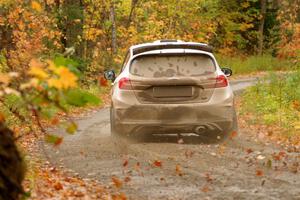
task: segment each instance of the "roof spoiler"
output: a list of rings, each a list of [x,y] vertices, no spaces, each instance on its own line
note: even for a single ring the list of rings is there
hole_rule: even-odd
[[[188,44],[189,43],[183,44],[176,44],[164,43],[162,44],[158,44],[146,46],[137,47],[133,49],[133,55],[135,55],[149,51],[167,49],[187,49],[200,50],[212,53],[213,52],[213,48],[212,47],[205,44],[198,43]]]

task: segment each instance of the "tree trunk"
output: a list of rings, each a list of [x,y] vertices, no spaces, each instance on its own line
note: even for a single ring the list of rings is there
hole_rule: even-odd
[[[138,2],[138,0],[132,0],[131,3],[131,8],[127,23],[127,29],[129,27],[132,20],[132,15],[133,17],[134,10]]]
[[[16,147],[13,135],[13,132],[6,128],[4,124],[0,123],[0,200],[15,200],[20,198],[20,196],[23,192],[22,182],[24,178],[25,170],[20,154]]]
[[[62,34],[62,42],[65,48],[74,48],[75,50],[75,55],[79,57],[82,57],[83,51],[83,46],[82,42],[79,42],[78,37],[82,37],[83,33],[83,23],[82,23],[84,16],[84,8],[83,1],[81,0],[64,0],[62,4],[61,2],[60,8],[62,11],[62,15],[63,21],[62,19],[60,27]],[[80,23],[75,21],[80,20]]]
[[[117,40],[116,29],[115,12],[115,5],[114,0],[111,1],[110,10],[110,18],[112,26],[111,32],[112,36],[111,34],[112,39],[111,40],[112,53],[114,56],[117,52]]]
[[[261,18],[259,28],[259,36],[258,53],[260,55],[262,55],[263,51],[264,43],[264,31],[265,21],[267,9],[267,0],[261,0]]]

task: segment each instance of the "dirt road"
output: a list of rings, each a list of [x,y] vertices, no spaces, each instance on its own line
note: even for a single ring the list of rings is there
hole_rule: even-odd
[[[50,161],[58,166],[62,165],[81,177],[98,180],[114,192],[124,192],[128,198],[137,200],[148,199],[248,199],[300,199],[300,174],[299,169],[300,153],[295,148],[291,151],[279,146],[262,141],[250,134],[250,130],[240,130],[240,134],[224,144],[202,144],[202,140],[193,135],[185,136],[180,140],[174,135],[164,135],[150,137],[142,141],[114,140],[110,137],[109,118],[109,109],[105,108],[78,120],[80,130],[74,135],[68,135],[58,130],[54,131],[65,136],[63,144],[56,148],[45,145],[45,152]],[[242,82],[232,85],[235,91],[245,88],[251,83]],[[122,185],[118,190],[112,182],[112,176],[116,177],[115,181],[118,185],[118,180],[122,181]]]

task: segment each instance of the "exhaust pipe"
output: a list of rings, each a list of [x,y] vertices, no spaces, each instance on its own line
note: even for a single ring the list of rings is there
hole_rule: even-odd
[[[195,128],[195,133],[199,135],[200,135],[206,132],[207,128],[206,126],[202,125],[198,126]]]

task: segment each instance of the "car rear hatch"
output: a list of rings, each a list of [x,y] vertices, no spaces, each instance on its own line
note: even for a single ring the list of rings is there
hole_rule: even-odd
[[[203,54],[158,54],[154,55],[146,55],[138,57],[131,62],[129,81],[132,89],[139,102],[151,104],[152,103],[164,103],[168,104],[177,103],[196,103],[207,102],[211,97],[218,81],[218,78],[214,61],[211,57]]]

